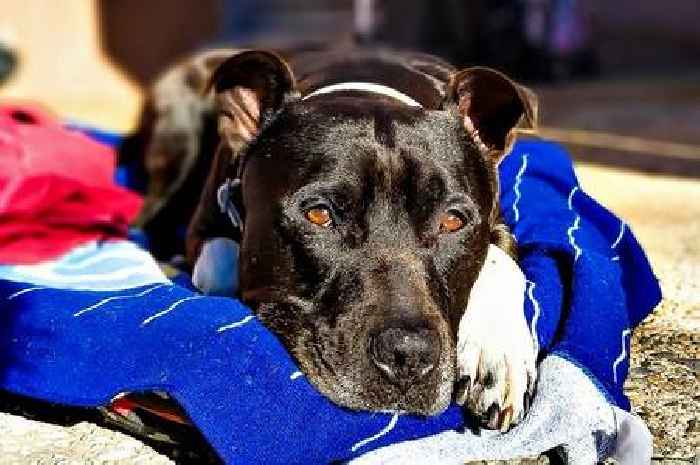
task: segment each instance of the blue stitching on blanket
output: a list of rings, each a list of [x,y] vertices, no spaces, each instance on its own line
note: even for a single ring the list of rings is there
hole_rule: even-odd
[[[535,282],[529,281],[528,279],[527,284],[528,284],[527,295],[533,306],[533,319],[532,317],[530,332],[531,330],[531,336],[535,345],[535,353],[538,354],[540,347],[537,331],[537,323],[540,317],[541,309],[538,301],[534,296],[534,290],[536,286]]]
[[[612,249],[616,249],[623,237],[625,232],[625,224],[621,219],[620,224],[620,230],[618,235],[615,241],[611,244],[610,248]],[[610,259],[613,261],[619,261],[620,257],[617,255],[613,257]]]
[[[149,324],[156,319],[161,317],[171,312],[182,303],[192,300],[202,299],[206,296],[190,296],[192,297],[187,297],[179,300],[172,304],[167,308],[143,320],[140,327],[143,327]]]
[[[126,299],[127,298],[141,297],[157,289],[168,285],[166,284],[159,284],[140,292],[136,294],[117,296],[106,298],[100,301],[95,304],[91,305],[80,310],[73,314],[74,317],[78,317],[85,313],[93,310],[103,305],[104,304],[114,300]]]
[[[239,327],[247,323],[256,317],[253,315],[249,315],[244,318],[238,321],[225,325],[222,326],[217,329],[217,333],[218,333]]]
[[[618,235],[616,239],[610,247],[611,249],[615,249],[619,244],[625,232],[625,223],[622,221],[620,221],[620,230]]]
[[[620,363],[626,358],[627,354],[626,341],[626,337],[631,334],[631,329],[627,328],[621,333],[621,341],[622,347],[620,355],[616,359],[613,364],[612,368],[613,372],[613,380],[617,385],[617,368]]]
[[[574,262],[576,262],[582,253],[582,250],[576,243],[574,235],[574,232],[579,229],[580,223],[580,217],[577,212],[574,211],[573,206],[573,198],[575,194],[579,189],[579,186],[574,186],[569,194],[568,199],[568,208],[575,214],[575,218],[572,226],[568,228],[567,233],[569,238],[569,242],[574,250],[575,254],[574,258]]]
[[[46,289],[46,287],[43,287],[40,286],[36,287],[31,287],[25,288],[10,295],[6,297],[6,300],[11,300],[22,295],[26,293],[35,291],[37,290]]]
[[[516,176],[514,185],[513,186],[513,190],[515,194],[515,199],[512,206],[512,209],[514,213],[514,222],[518,222],[520,217],[520,213],[518,208],[518,204],[521,198],[520,185],[522,181],[523,176],[527,167],[528,155],[526,152],[522,157],[522,163],[520,168]]]
[[[395,412],[388,424],[381,430],[377,433],[356,443],[356,444],[351,447],[351,451],[355,452],[362,447],[371,442],[376,440],[389,433],[394,428],[397,423],[399,414]]]

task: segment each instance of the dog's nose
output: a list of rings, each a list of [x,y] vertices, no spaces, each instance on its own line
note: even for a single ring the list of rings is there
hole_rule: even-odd
[[[394,327],[388,327],[370,339],[370,356],[372,361],[387,378],[394,384],[405,389],[411,384],[426,376],[437,365],[440,352],[440,343],[437,331],[423,327],[414,328]]]

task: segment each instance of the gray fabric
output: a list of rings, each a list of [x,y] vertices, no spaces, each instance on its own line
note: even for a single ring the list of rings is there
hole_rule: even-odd
[[[610,404],[579,367],[560,357],[552,355],[545,358],[539,368],[538,390],[529,413],[524,421],[506,434],[483,430],[479,436],[469,431],[461,432],[450,431],[426,438],[395,444],[372,451],[352,461],[353,465],[392,464],[402,465],[421,464],[461,465],[468,460],[503,460],[532,457],[554,448],[560,448],[570,465],[591,465],[612,456],[624,464],[644,465],[650,463],[651,453],[651,437],[643,422],[638,418]],[[627,447],[617,449],[618,440]],[[618,433],[625,436],[618,439]]]

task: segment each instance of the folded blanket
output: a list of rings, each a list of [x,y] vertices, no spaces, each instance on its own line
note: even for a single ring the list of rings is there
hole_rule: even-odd
[[[567,155],[556,145],[535,141],[519,143],[501,165],[502,209],[520,244],[521,264],[528,281],[525,311],[545,361],[541,365],[539,390],[527,420],[504,436],[463,431],[463,415],[457,405],[434,417],[348,411],[329,402],[305,379],[278,340],[237,300],[203,296],[153,275],[154,262],[146,255],[139,255],[145,273],[90,281],[91,271],[116,258],[113,244],[92,244],[90,254],[79,248],[56,263],[23,266],[19,275],[16,266],[0,267],[0,389],[64,404],[93,407],[104,405],[121,392],[157,390],[167,392],[180,404],[226,464],[302,464],[355,460],[360,463],[460,463],[464,460],[520,457],[562,446],[571,463],[588,464],[617,452],[627,463],[649,455],[648,430],[627,412],[630,404],[621,389],[628,370],[629,333],[660,300],[660,290],[644,254],[626,225],[580,190]],[[138,257],[135,246],[120,242],[124,256]],[[86,280],[75,278],[81,269]],[[61,274],[71,277],[61,283]]]
[[[136,217],[142,202],[138,196],[115,184],[113,179],[116,165],[114,150],[93,140],[80,132],[69,130],[34,106],[0,104],[0,262],[20,264],[52,259],[91,239],[126,238],[129,223]]]

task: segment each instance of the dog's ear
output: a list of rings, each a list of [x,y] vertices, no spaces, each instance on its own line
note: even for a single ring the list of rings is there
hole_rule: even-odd
[[[273,52],[252,50],[235,54],[219,65],[213,73],[208,87],[214,89],[219,115],[219,133],[223,141],[236,153],[257,135],[263,123],[282,107],[286,96],[296,88],[295,80],[289,65],[279,56]]]
[[[508,152],[514,140],[514,131],[516,127],[525,132],[536,130],[537,123],[537,98],[532,91],[514,82],[503,74],[490,68],[475,67],[465,69],[453,75],[450,84],[450,96],[456,102],[465,127],[477,144],[493,158],[495,162],[499,162],[503,155]]]
[[[146,190],[147,179],[148,175],[145,164],[145,159],[147,148],[152,138],[156,119],[156,114],[151,95],[147,95],[142,104],[141,112],[139,118],[138,123],[134,130],[122,139],[117,150],[117,165],[128,167],[130,174],[130,182],[128,187],[143,192]]]

